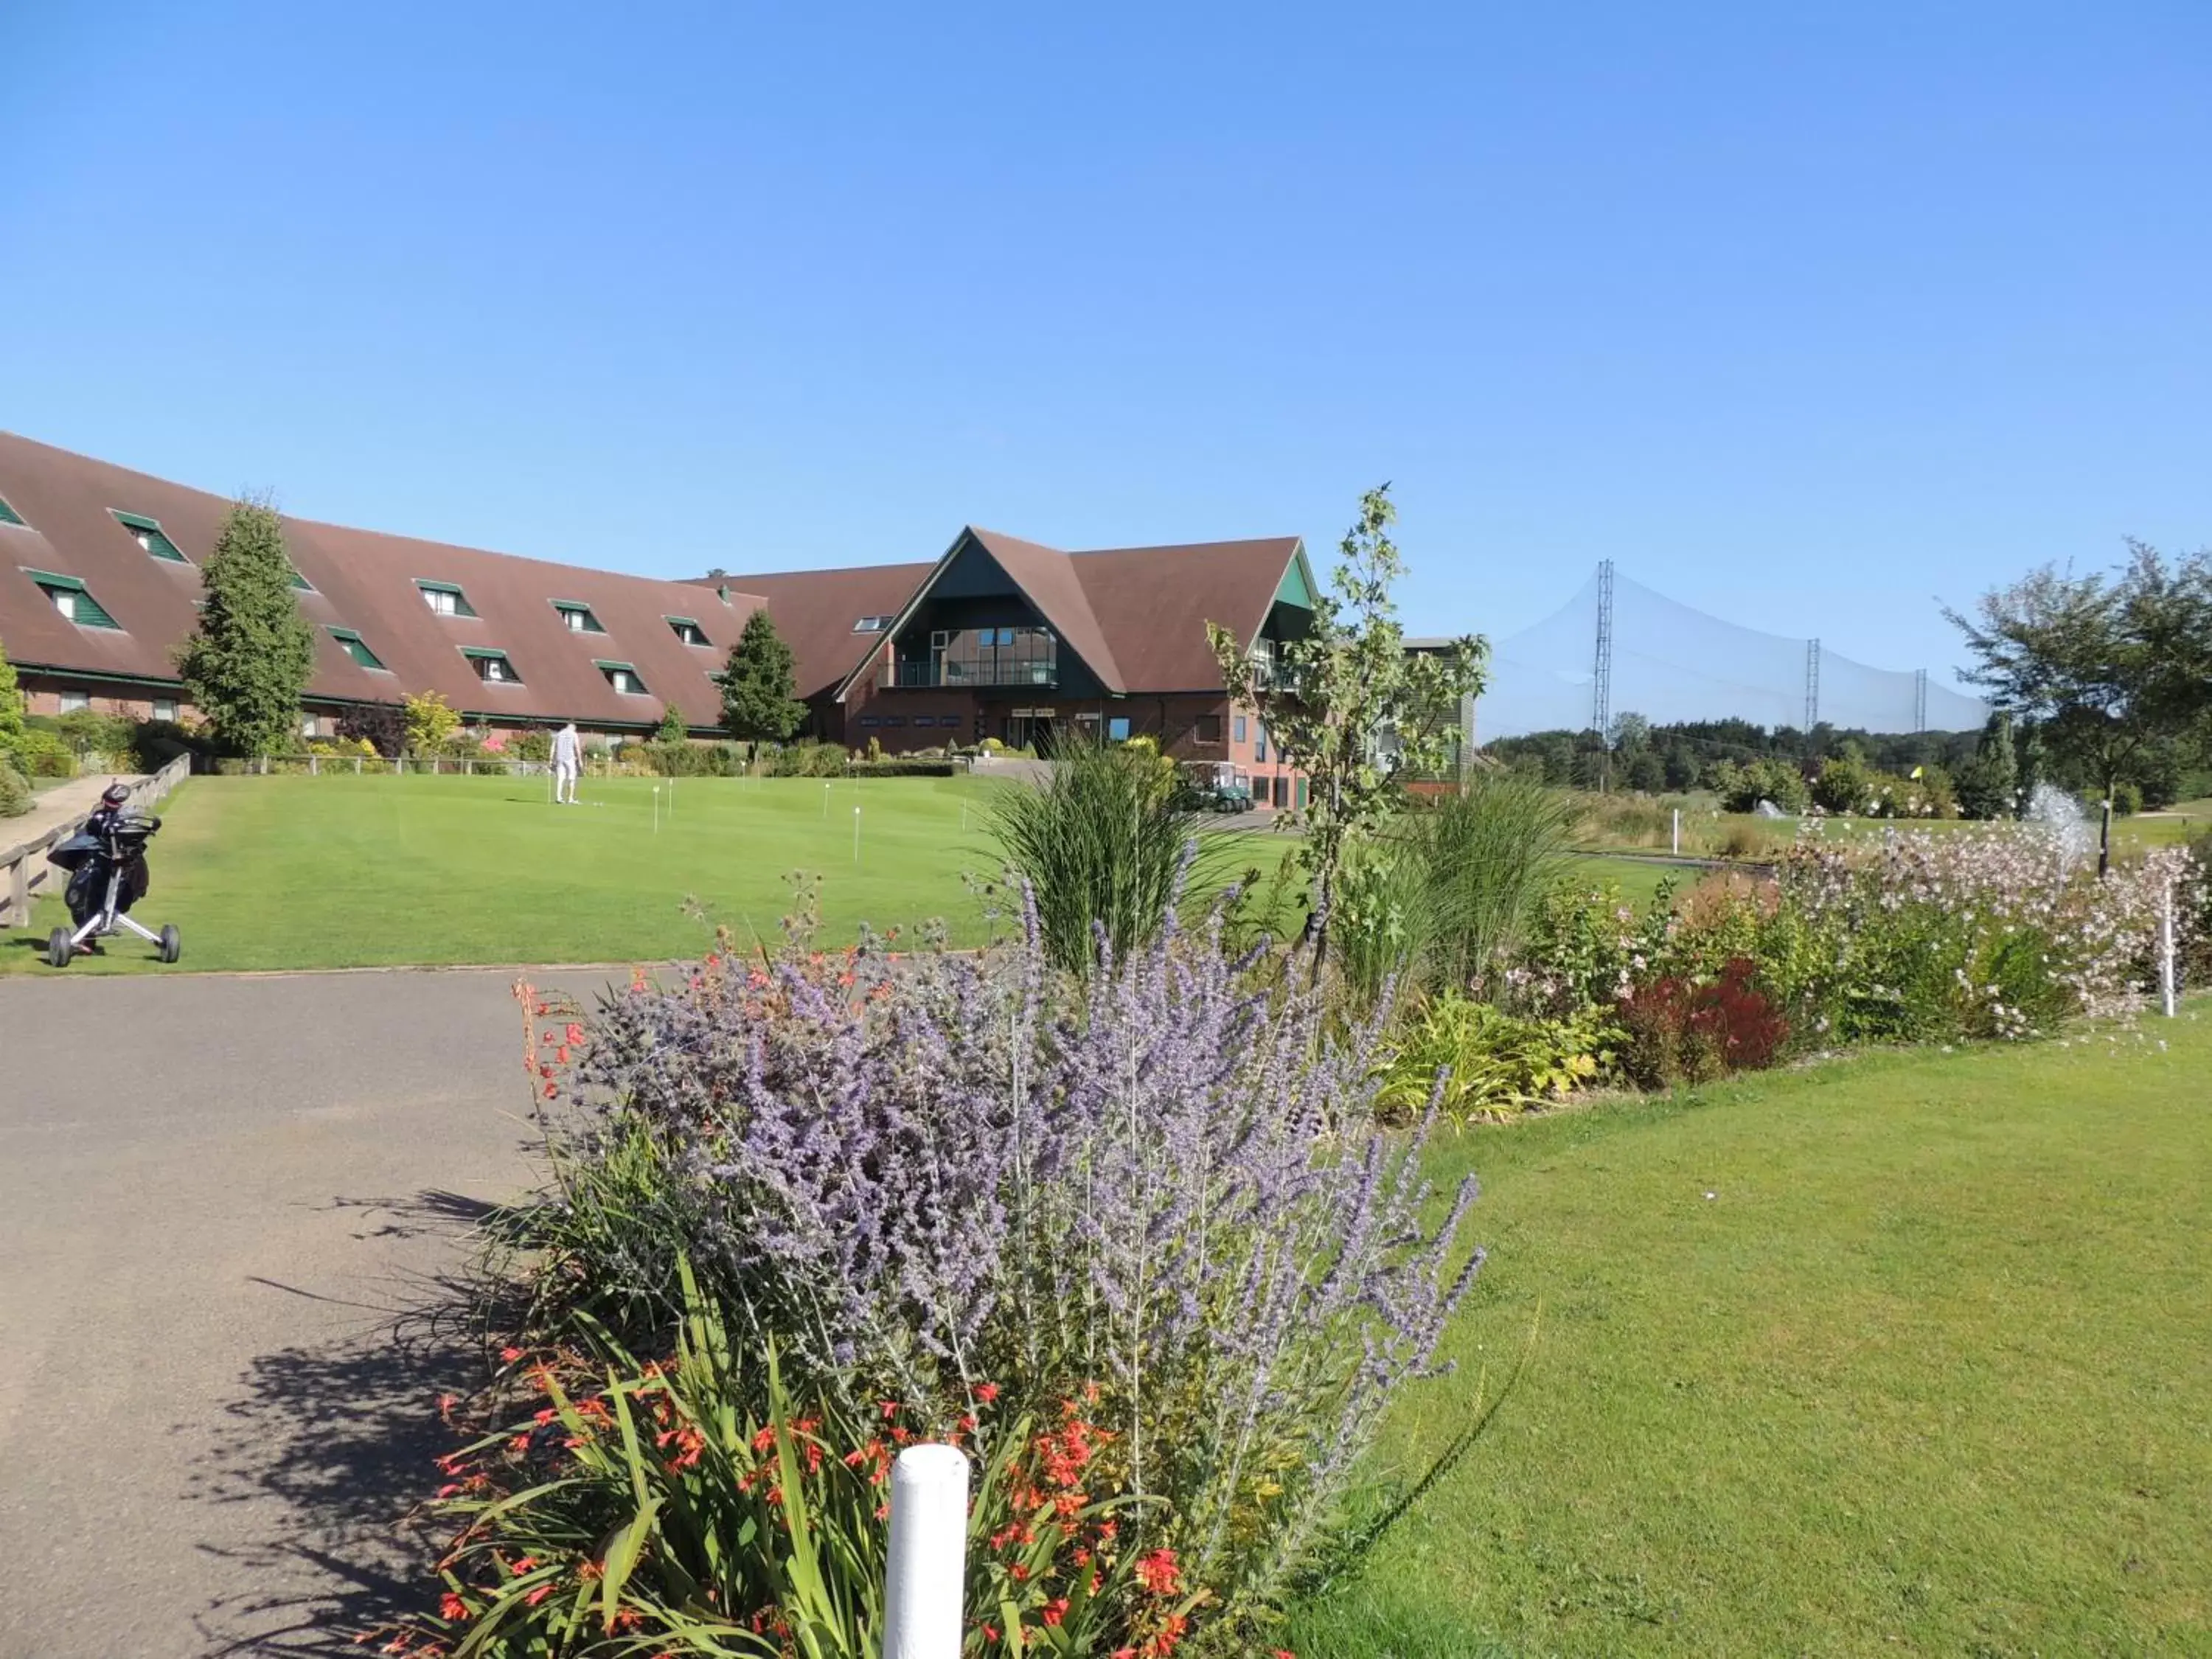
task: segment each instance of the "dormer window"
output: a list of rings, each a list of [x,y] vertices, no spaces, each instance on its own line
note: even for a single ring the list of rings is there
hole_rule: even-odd
[[[332,626],[328,631],[352,660],[359,665],[373,671],[389,672],[356,630]]]
[[[488,684],[520,684],[522,680],[505,652],[497,649],[463,647],[461,652],[470,661],[479,680]]]
[[[588,606],[581,602],[554,600],[552,604],[565,627],[571,632],[588,634],[605,634],[606,630]]]
[[[187,558],[162,530],[156,520],[110,508],[112,514],[149,556],[167,562],[189,563]]]
[[[669,617],[665,618],[680,641],[688,646],[697,647],[709,647],[711,642],[698,623],[688,617]]]
[[[0,498],[0,525],[27,526],[27,521],[3,498]]]
[[[96,600],[81,579],[57,574],[28,570],[28,574],[63,617],[83,627],[120,630],[120,624]]]
[[[596,664],[612,689],[623,695],[640,696],[648,695],[647,688],[632,665],[627,663],[600,661]]]
[[[890,627],[894,619],[891,616],[883,615],[861,616],[854,624],[853,632],[856,634],[872,634],[883,632]]]
[[[461,587],[457,585],[418,579],[416,585],[429,608],[437,615],[447,617],[473,618],[478,615],[469,604]]]

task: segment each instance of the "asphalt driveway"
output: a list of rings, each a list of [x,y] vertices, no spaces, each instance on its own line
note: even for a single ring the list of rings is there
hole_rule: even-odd
[[[435,1311],[452,1304],[440,1281],[463,1263],[459,1237],[474,1214],[531,1184],[534,1139],[511,973],[469,971],[259,977],[40,978],[0,980],[0,1659],[181,1659],[202,1655],[358,1651],[350,1636],[420,1588],[397,1523],[430,1474],[436,1395],[480,1373],[477,1346]],[[605,975],[568,969],[543,977],[587,994]]]

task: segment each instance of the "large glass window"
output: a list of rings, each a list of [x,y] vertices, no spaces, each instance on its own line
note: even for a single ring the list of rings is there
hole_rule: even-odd
[[[1057,684],[1057,638],[1049,629],[1034,626],[1005,626],[933,632],[931,638],[930,683],[945,686],[1050,686]]]

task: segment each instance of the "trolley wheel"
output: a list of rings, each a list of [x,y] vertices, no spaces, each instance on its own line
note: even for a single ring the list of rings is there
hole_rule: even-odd
[[[167,924],[161,928],[159,937],[158,946],[159,960],[165,963],[173,963],[179,960],[181,951],[180,933],[173,924]]]
[[[64,968],[70,964],[74,952],[69,929],[58,927],[51,933],[46,953],[48,964],[56,968]]]

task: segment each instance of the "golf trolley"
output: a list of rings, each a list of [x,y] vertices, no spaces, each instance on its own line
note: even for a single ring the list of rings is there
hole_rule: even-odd
[[[175,963],[180,957],[180,935],[174,925],[165,925],[156,933],[127,915],[130,906],[147,890],[146,842],[161,827],[161,818],[116,815],[100,832],[81,832],[61,842],[48,854],[49,862],[70,872],[66,897],[73,927],[57,927],[50,936],[46,959],[54,968],[66,967],[77,953],[98,948],[97,940],[127,931],[155,945],[161,963]]]

